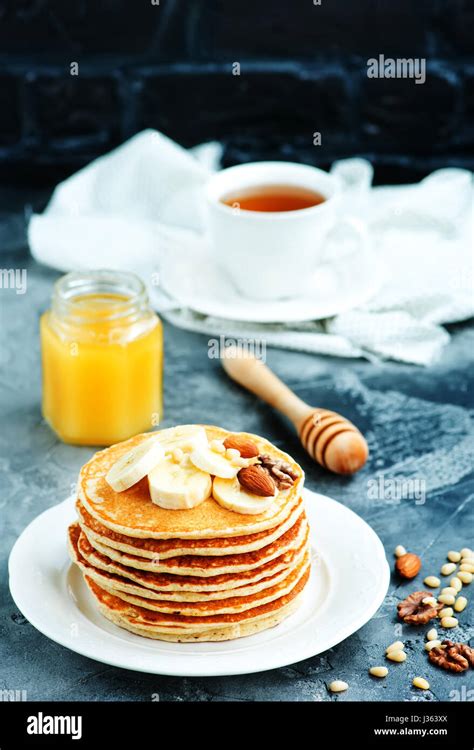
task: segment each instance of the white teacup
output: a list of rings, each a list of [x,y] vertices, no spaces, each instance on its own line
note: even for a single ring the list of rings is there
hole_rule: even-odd
[[[315,167],[288,162],[254,162],[225,169],[211,177],[206,187],[209,241],[214,259],[228,275],[242,295],[257,300],[271,300],[292,297],[308,291],[320,265],[340,261],[339,257],[327,257],[326,247],[329,233],[344,223],[346,231],[357,235],[357,249],[366,250],[367,240],[364,228],[357,220],[348,217],[338,218],[341,189],[339,180],[332,175]],[[221,201],[225,196],[256,187],[282,185],[303,188],[322,194],[325,200],[317,205],[297,210],[274,212],[244,210],[230,206]]]

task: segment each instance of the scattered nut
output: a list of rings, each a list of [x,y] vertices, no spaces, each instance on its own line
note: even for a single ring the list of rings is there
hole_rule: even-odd
[[[468,602],[467,598],[463,596],[459,596],[456,601],[454,605],[454,610],[457,612],[462,612],[465,608],[466,607]]]
[[[450,587],[454,588],[458,593],[462,588],[462,583],[459,578],[456,576],[450,580]]]
[[[392,661],[397,662],[403,662],[407,659],[407,654],[402,650],[391,650],[386,654],[386,658]]]
[[[432,606],[436,606],[437,602],[437,600],[436,598],[432,596],[429,596],[422,599],[422,603],[424,604],[428,604]]]
[[[442,609],[442,604],[433,605],[429,603],[424,605],[423,598],[431,598],[429,592],[423,591],[419,591],[411,594],[403,601],[397,605],[398,615],[404,622],[411,624],[425,624],[438,615],[439,610]]]
[[[458,561],[462,558],[460,552],[454,551],[449,551],[447,555],[447,559],[452,562],[455,563],[460,562]]]
[[[454,587],[446,587],[441,590],[441,594],[444,595],[451,595],[456,596],[458,592]]]
[[[468,669],[469,666],[474,667],[474,649],[470,648],[467,644],[461,643],[455,643],[449,640],[443,640],[441,646],[432,649],[428,655],[431,662],[435,665],[454,672],[462,672]]]
[[[369,670],[369,674],[372,674],[371,675],[379,678],[383,678],[387,676],[388,672],[388,671],[387,667],[381,666],[374,666],[376,667],[371,667]]]
[[[394,555],[397,557],[401,557],[406,554],[407,554],[407,551],[403,545],[399,545],[395,548],[394,553]]]
[[[441,618],[446,617],[450,617],[452,616],[454,611],[452,607],[444,607],[437,615]]]
[[[387,655],[390,651],[396,651],[403,650],[404,648],[404,643],[400,641],[396,641],[388,646],[385,651]]]
[[[415,553],[406,553],[397,559],[395,567],[398,572],[403,578],[410,579],[414,578],[417,575],[421,568],[421,560]]]
[[[474,555],[473,551],[469,548],[462,548],[460,552],[461,558],[469,557],[473,557]]]
[[[448,594],[440,594],[438,597],[438,601],[449,606],[453,605],[455,601],[455,596]]]
[[[424,690],[428,690],[430,686],[427,680],[424,678],[418,676],[414,678],[412,683],[414,687]]]
[[[441,618],[441,626],[444,628],[454,628],[458,626],[458,622],[457,618],[449,616]]]
[[[227,450],[237,450],[239,455],[245,458],[250,458],[257,457],[259,453],[259,449],[255,443],[244,435],[228,435],[224,441],[223,445]]]
[[[463,572],[465,571],[471,573],[471,574],[474,573],[474,566],[473,564],[463,563],[460,566],[459,570]]]
[[[465,571],[461,571],[457,573],[457,577],[463,584],[467,585],[471,583],[472,581],[473,575],[471,572]]]
[[[426,637],[428,641],[432,641],[437,639],[438,635],[436,628],[432,628],[427,632]]]
[[[452,574],[456,569],[456,564],[452,562],[448,562],[450,563],[446,563],[441,567],[441,571],[440,571],[443,576],[447,576]]]
[[[328,687],[331,692],[342,692],[348,689],[348,687],[349,687],[347,683],[341,680],[336,680],[332,682],[331,682]]]
[[[432,575],[427,577],[424,580],[424,584],[432,588],[438,588],[440,585],[440,579],[435,576]]]
[[[429,652],[431,649],[439,647],[441,645],[441,641],[437,639],[430,641],[426,642],[425,646],[425,650]]]

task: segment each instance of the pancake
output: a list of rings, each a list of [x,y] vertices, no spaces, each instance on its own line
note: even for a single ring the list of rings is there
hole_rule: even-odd
[[[238,554],[258,550],[276,540],[292,527],[302,510],[302,500],[300,500],[283,523],[268,531],[263,531],[242,536],[211,539],[161,539],[129,537],[118,533],[108,528],[95,519],[78,500],[76,505],[80,526],[87,534],[92,543],[97,542],[125,553],[129,553],[149,559],[164,559],[191,554],[205,556],[221,556],[227,554]]]
[[[209,539],[235,537],[273,529],[283,523],[299,501],[304,480],[303,470],[291,458],[263,438],[245,433],[240,433],[257,444],[260,452],[289,463],[298,478],[290,488],[279,492],[268,510],[258,515],[244,515],[222,507],[213,498],[209,498],[196,507],[180,511],[165,509],[154,504],[151,500],[146,479],[142,480],[123,492],[117,493],[105,482],[105,475],[120,456],[150,437],[150,433],[137,436],[99,452],[81,469],[77,490],[79,499],[90,515],[104,526],[118,533],[131,537],[161,539]],[[229,433],[221,428],[205,426],[208,439],[224,439]],[[180,429],[186,430],[191,426],[182,426],[182,428],[172,428],[156,433],[158,440],[178,435]]]
[[[69,548],[71,559],[77,563],[83,573],[88,575],[100,586],[106,590],[119,596],[121,592],[132,596],[146,598],[153,600],[166,600],[170,602],[207,602],[217,600],[254,595],[280,584],[288,575],[288,571],[301,563],[307,551],[307,536],[299,548],[295,550],[289,563],[273,574],[269,575],[250,585],[245,585],[219,591],[200,591],[195,592],[181,591],[170,591],[143,585],[127,576],[127,570],[122,566],[116,566],[116,572],[111,572],[108,566],[99,560],[100,567],[96,566],[99,556],[89,544],[76,523],[69,526]],[[89,548],[89,554],[83,554],[84,548]],[[138,573],[142,576],[153,576],[153,574]]]
[[[299,593],[294,599],[277,611],[257,620],[235,623],[229,626],[218,627],[204,631],[195,631],[187,634],[183,633],[177,634],[155,631],[150,626],[138,624],[118,611],[96,596],[98,608],[102,615],[116,625],[136,635],[161,641],[186,643],[193,642],[212,642],[225,641],[253,635],[264,630],[274,627],[295,612],[301,604],[303,594]]]
[[[244,586],[259,584],[264,587],[270,578],[285,571],[292,565],[299,550],[296,549],[258,567],[260,568],[236,574],[222,574],[209,577],[187,576],[180,576],[164,573],[155,573],[129,568],[114,561],[98,552],[90,544],[84,534],[80,534],[79,526],[75,524],[69,528],[76,529],[78,538],[77,543],[78,552],[94,569],[106,572],[120,577],[142,587],[165,594],[167,598],[174,598],[185,601],[187,594],[206,594],[215,593],[218,599],[235,589]]]
[[[310,572],[309,530],[301,494],[304,481],[304,472],[291,458],[263,438],[246,433],[234,436],[232,448],[237,444],[243,455],[252,455],[258,466],[226,484],[217,482],[212,470],[233,475],[249,462],[242,462],[238,452],[217,460],[211,451],[226,452],[222,442],[232,434],[220,428],[187,425],[157,432],[154,440],[162,442],[168,456],[163,463],[156,463],[156,448],[136,452],[116,467],[117,460],[150,438],[150,434],[139,435],[95,454],[81,470],[78,482],[76,508],[78,520],[69,527],[68,542],[71,559],[79,568],[100,612],[111,622],[142,637],[181,642],[228,640],[253,634],[279,623],[299,606]],[[186,507],[202,499],[198,492],[194,496],[197,468],[194,462],[205,465],[209,487],[212,481],[219,500],[210,497],[192,507]],[[264,503],[256,494],[267,485],[269,474],[275,482],[275,496],[263,493]],[[114,477],[108,479],[118,490],[135,480],[135,484],[119,492],[113,489],[104,478],[113,466]],[[200,441],[191,460],[185,454],[192,449],[197,426]],[[148,483],[142,467],[151,472],[153,504]],[[182,466],[167,472],[165,462],[182,462]],[[203,434],[204,429],[210,444],[208,450]],[[251,514],[262,507],[264,512]]]
[[[104,590],[86,575],[85,580],[103,615],[120,626],[149,637],[161,638],[166,635],[168,640],[183,640],[183,637],[192,640],[224,640],[249,634],[246,625],[261,622],[262,628],[251,628],[250,633],[275,625],[294,610],[289,606],[300,595],[309,579],[310,569],[309,564],[292,590],[287,594],[269,603],[241,612],[232,614],[210,615],[205,617],[168,614],[155,612],[130,604]]]
[[[197,555],[191,555],[161,560],[151,560],[121,552],[91,539],[86,528],[84,532],[90,544],[99,552],[127,567],[156,572],[170,573],[176,575],[187,575],[208,577],[224,573],[239,573],[254,569],[290,551],[299,545],[306,532],[307,522],[303,512],[293,526],[286,533],[266,547],[252,552],[231,555],[204,557]]]

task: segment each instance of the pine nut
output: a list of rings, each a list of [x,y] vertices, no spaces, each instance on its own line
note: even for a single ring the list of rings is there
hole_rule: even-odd
[[[388,673],[388,669],[386,667],[382,666],[374,666],[376,667],[371,667],[369,670],[369,674],[376,677],[381,678],[382,678],[386,677]]]
[[[437,602],[436,598],[434,597],[426,597],[422,599],[422,603],[425,604],[433,606],[436,606]]]
[[[459,578],[455,576],[450,581],[450,587],[454,588],[458,593],[462,588],[462,583]]]
[[[441,626],[444,628],[454,628],[458,626],[458,620],[454,617],[443,617],[441,620]]]
[[[429,652],[431,649],[439,647],[441,645],[441,641],[437,639],[435,640],[429,641],[425,643],[425,650]]]
[[[394,553],[394,554],[396,557],[400,557],[406,554],[407,552],[404,546],[400,545],[399,545],[395,548]]]
[[[227,448],[225,454],[226,458],[230,460],[241,457],[240,456],[240,452],[236,449],[230,448]]]
[[[459,596],[456,601],[454,605],[454,610],[457,612],[462,612],[465,608],[466,607],[468,602],[467,598],[463,596]]]
[[[432,641],[437,639],[438,635],[436,628],[432,628],[427,632],[426,637],[428,641]]]
[[[342,692],[348,689],[348,687],[349,687],[347,683],[341,680],[336,680],[332,682],[331,682],[328,687],[331,692]]]
[[[438,598],[438,602],[445,604],[449,606],[453,605],[455,602],[455,596],[446,594],[441,594]]]
[[[436,588],[440,586],[440,579],[435,576],[432,575],[427,577],[424,580],[424,584],[432,588]]]
[[[443,617],[449,617],[453,615],[453,608],[451,607],[445,607],[438,613],[438,617],[442,618]]]
[[[419,677],[415,677],[413,680],[413,686],[419,689],[424,690],[429,690],[430,686],[428,682],[425,678]]]
[[[392,651],[396,651],[403,650],[404,648],[404,643],[400,641],[396,641],[388,646],[386,649],[386,653],[388,653]]]
[[[461,558],[461,556],[460,552],[454,551],[449,551],[447,555],[448,560],[454,563],[458,563]]]
[[[471,572],[465,571],[461,571],[457,573],[458,580],[459,579],[463,584],[467,585],[471,583],[472,581],[473,575]]]
[[[239,457],[233,458],[231,462],[233,466],[244,468],[249,466],[249,459],[244,458],[240,456]]]
[[[461,558],[469,557],[473,557],[474,555],[474,554],[470,548],[462,548],[460,552]]]
[[[172,455],[173,461],[176,463],[180,463],[184,457],[184,453],[182,449],[181,448],[177,448],[173,450]]]
[[[463,572],[465,571],[471,573],[471,574],[474,573],[474,565],[466,563],[462,563],[460,566],[459,570]]]
[[[397,662],[403,662],[407,659],[407,654],[402,650],[391,650],[386,654],[386,658],[392,661]]]
[[[456,569],[456,564],[452,562],[448,563],[445,563],[441,568],[441,573],[443,576],[447,576],[452,574]]]
[[[441,594],[444,595],[449,595],[456,596],[458,592],[454,587],[446,587],[441,590]]]
[[[225,454],[226,450],[224,444],[221,440],[215,439],[210,442],[210,449],[214,451],[221,454]]]

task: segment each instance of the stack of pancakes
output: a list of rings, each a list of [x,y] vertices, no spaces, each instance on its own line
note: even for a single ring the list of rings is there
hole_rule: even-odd
[[[151,501],[146,478],[125,491],[117,493],[105,482],[105,475],[120,456],[149,436],[143,435],[99,452],[83,468],[79,477],[77,505],[78,521],[69,527],[69,546],[72,559],[77,563],[102,614],[117,625],[142,636],[169,641],[208,641],[232,639],[257,632],[277,624],[297,608],[310,573],[309,532],[301,498],[304,476],[300,467],[287,455],[257,436],[248,436],[257,441],[262,452],[289,463],[298,478],[291,488],[279,491],[270,509],[257,515],[240,514],[222,507],[211,497],[196,507],[184,510],[170,510],[159,507]],[[218,428],[205,427],[209,439],[223,439],[228,433]]]

